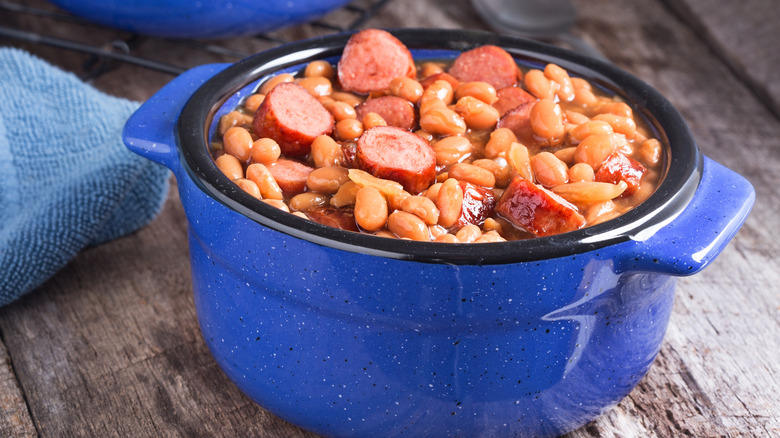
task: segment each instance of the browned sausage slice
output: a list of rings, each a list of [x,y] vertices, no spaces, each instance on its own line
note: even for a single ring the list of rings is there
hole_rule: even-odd
[[[309,175],[314,169],[298,161],[284,158],[279,158],[276,162],[272,163],[267,166],[285,196],[291,196],[303,192],[305,188],[307,179]]]
[[[358,227],[355,221],[354,212],[353,208],[336,208],[328,206],[318,206],[305,210],[305,214],[312,220],[321,224],[345,230],[357,232],[359,231]]]
[[[530,146],[536,143],[531,126],[530,113],[535,101],[535,100],[520,105],[506,112],[499,120],[497,124],[497,128],[508,128],[513,132],[519,141],[527,146]]]
[[[537,100],[535,97],[521,88],[515,87],[507,87],[497,91],[497,96],[498,100],[492,105],[499,111],[500,116],[524,103],[533,102]]]
[[[363,117],[370,112],[376,113],[382,117],[389,126],[393,126],[408,130],[412,130],[416,125],[416,120],[414,106],[412,103],[402,98],[394,96],[383,96],[376,98],[367,100],[356,107],[357,119],[362,121]]]
[[[461,215],[453,229],[457,230],[468,224],[472,224],[482,226],[486,218],[492,214],[496,204],[496,200],[492,190],[487,188],[463,181],[458,181],[463,191],[463,195]]]
[[[485,45],[462,53],[457,57],[448,72],[461,82],[483,81],[491,84],[497,89],[513,86],[518,81],[518,67],[511,55],[502,48],[491,45]]]
[[[366,29],[352,35],[344,48],[342,56],[337,67],[339,82],[344,90],[365,94],[370,92],[387,89],[391,80],[398,77],[416,78],[416,67],[411,54],[404,44],[388,32],[378,29]]]
[[[373,128],[364,132],[358,141],[356,150],[355,163],[357,167],[379,178],[388,179],[395,181],[403,185],[405,190],[413,194],[417,194],[432,184],[435,178],[435,154],[426,140],[411,132],[396,127],[386,126]]]
[[[555,194],[517,175],[507,188],[495,208],[496,212],[515,226],[525,230],[536,236],[547,236],[572,231],[585,226],[585,219],[572,205]]]
[[[306,156],[310,151],[312,142],[318,135],[329,134],[333,131],[334,118],[326,108],[302,86],[290,82],[276,85],[267,95],[254,116],[253,124],[255,132],[258,136],[273,138],[279,145],[282,153],[292,156]]]
[[[622,181],[626,182],[627,186],[626,190],[621,195],[621,197],[626,197],[631,195],[636,192],[639,188],[642,177],[646,169],[642,164],[618,151],[615,151],[606,158],[599,167],[595,175],[595,181],[616,184]]]

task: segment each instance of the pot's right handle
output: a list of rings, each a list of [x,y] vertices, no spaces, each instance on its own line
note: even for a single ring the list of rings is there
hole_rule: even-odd
[[[129,118],[124,127],[122,137],[127,148],[140,155],[167,167],[177,174],[179,170],[179,159],[174,132],[176,121],[182,109],[196,89],[230,64],[207,64],[190,69],[174,79],[156,93],[137,109],[135,113]]]
[[[703,269],[721,252],[743,224],[751,210],[755,200],[755,192],[753,186],[742,176],[705,156],[703,160],[703,172],[701,181],[689,205],[672,221],[659,229],[647,239],[640,241],[636,238],[632,243],[633,249],[628,252],[629,258],[624,260],[623,270],[634,271],[652,271],[678,276],[691,275]]]

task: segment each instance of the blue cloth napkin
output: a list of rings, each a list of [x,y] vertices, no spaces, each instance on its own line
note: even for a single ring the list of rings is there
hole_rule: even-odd
[[[76,76],[58,69],[19,49],[0,48],[0,307],[40,285],[83,249],[129,233],[145,225],[158,213],[167,194],[169,170],[129,152],[122,143],[121,134],[124,123],[137,107],[137,103],[103,94],[79,80]]]

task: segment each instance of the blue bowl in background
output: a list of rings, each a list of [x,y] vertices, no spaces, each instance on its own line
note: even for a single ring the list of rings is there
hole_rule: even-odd
[[[135,0],[131,1],[115,0],[49,0],[54,4],[73,14],[102,25],[145,35],[170,38],[185,38],[206,39],[253,35],[316,19],[337,8],[346,4],[351,0],[300,0],[278,1],[234,0],[198,1],[178,0]]]
[[[676,278],[701,272],[725,247],[747,217],[754,201],[754,189],[743,177],[701,155],[682,117],[664,97],[640,80],[608,64],[544,44],[482,32],[433,29],[405,29],[392,32],[411,49],[416,59],[452,59],[461,51],[489,43],[504,47],[522,65],[539,67],[551,61],[622,97],[649,122],[667,149],[664,176],[657,190],[641,205],[615,219],[574,232],[522,241],[481,244],[447,244],[389,239],[335,229],[290,215],[247,195],[218,170],[209,154],[208,137],[214,122],[270,74],[298,70],[314,59],[338,60],[349,33],[298,42],[260,53],[233,65],[215,64],[198,67],[181,75],[148,100],[127,122],[123,135],[128,148],[173,170],[187,218],[195,305],[203,337],[218,364],[236,385],[258,404],[290,422],[325,436],[557,436],[586,424],[624,398],[648,371],[660,348],[672,310]]]

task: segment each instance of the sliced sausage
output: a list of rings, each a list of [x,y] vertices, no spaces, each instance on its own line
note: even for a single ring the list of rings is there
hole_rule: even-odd
[[[374,91],[387,89],[392,79],[405,76],[412,78],[416,78],[416,67],[411,54],[406,46],[391,34],[383,30],[375,29],[365,29],[351,36],[345,47],[337,68],[339,82],[344,90],[365,94]]]
[[[621,195],[621,197],[626,197],[631,195],[636,192],[639,188],[642,177],[646,169],[643,165],[622,153],[616,150],[606,158],[601,165],[595,175],[595,181],[616,184],[622,180],[627,184],[627,188]]]
[[[496,204],[496,200],[492,190],[488,188],[479,186],[465,181],[458,181],[463,191],[463,195],[461,215],[452,230],[459,229],[466,225],[471,224],[481,226],[484,222],[486,218],[492,215]]]
[[[499,120],[497,124],[497,128],[508,128],[514,133],[518,141],[528,146],[532,145],[536,143],[532,129],[530,115],[532,107],[535,105],[535,100],[520,105],[506,112]]]
[[[518,67],[511,55],[502,48],[491,45],[485,45],[462,53],[457,57],[450,68],[449,73],[461,82],[483,81],[492,84],[497,90],[515,85],[518,79]]]
[[[403,185],[404,189],[413,194],[418,194],[432,184],[436,175],[435,167],[436,163],[433,150],[426,140],[411,132],[396,127],[386,126],[369,129],[358,139],[355,160],[355,166],[379,178],[393,180]]]
[[[521,177],[517,176],[512,180],[494,209],[499,215],[517,227],[529,232],[536,236],[547,236],[572,231],[585,226],[585,218],[578,212],[576,208],[563,199],[551,192]]]
[[[303,87],[292,82],[277,84],[267,95],[255,114],[253,122],[254,130],[258,136],[271,138],[277,142],[283,154],[294,156],[304,156],[309,153],[313,141],[318,135],[329,135],[333,131],[334,119],[330,112],[314,97]]]
[[[454,77],[450,74],[446,72],[441,72],[429,76],[423,79],[420,83],[423,87],[423,89],[427,89],[427,88],[438,80],[444,80],[448,82],[452,86],[453,90],[457,88],[460,82]]]
[[[503,116],[508,111],[517,107],[522,104],[536,101],[535,97],[521,88],[515,87],[507,87],[497,91],[498,100],[493,105],[499,112],[500,116]]]
[[[279,186],[282,190],[283,194],[287,197],[303,192],[306,186],[306,182],[309,175],[314,169],[298,161],[284,158],[280,158],[275,162],[271,163],[267,167]]]
[[[328,226],[350,231],[358,232],[359,230],[355,221],[354,210],[351,208],[336,208],[329,206],[318,206],[305,210],[305,214],[313,221]]]
[[[362,121],[364,116],[371,112],[379,114],[389,126],[393,126],[408,130],[412,130],[416,125],[416,116],[413,104],[405,99],[394,96],[383,96],[376,98],[367,100],[356,107],[357,119]]]

